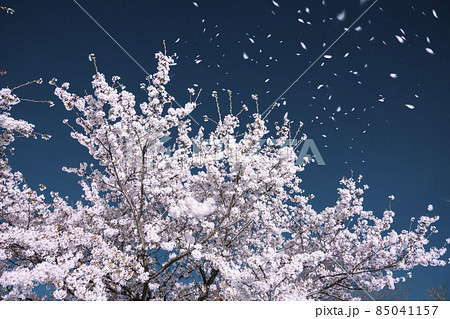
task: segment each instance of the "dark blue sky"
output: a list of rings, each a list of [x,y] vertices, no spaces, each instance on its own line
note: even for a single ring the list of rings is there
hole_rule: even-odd
[[[380,214],[389,206],[388,195],[396,195],[391,207],[396,213],[395,230],[408,229],[410,217],[428,214],[427,207],[431,203],[441,219],[437,225],[440,232],[431,238],[431,243],[440,247],[450,235],[449,107],[450,95],[450,7],[447,0],[407,1],[380,0],[326,53],[332,58],[322,58],[283,96],[281,105],[268,117],[271,122],[280,121],[287,111],[291,120],[304,122],[303,130],[316,144],[327,165],[310,164],[303,175],[303,189],[317,196],[312,202],[316,210],[334,205],[341,176],[361,175],[370,188],[365,195],[365,208]],[[168,52],[178,54],[168,91],[181,103],[188,101],[187,87],[202,88],[201,104],[192,115],[201,125],[203,116],[217,117],[212,91],[217,90],[224,112],[228,107],[228,95],[223,90],[232,90],[235,110],[244,103],[254,110],[251,94],[259,94],[260,109],[266,109],[373,1],[369,0],[325,0],[295,1],[280,0],[214,1],[197,0],[196,5],[191,1],[96,1],[78,0],[79,4],[134,57],[147,72],[155,73],[154,53],[163,49],[165,39]],[[118,74],[129,91],[136,94],[138,102],[145,101],[145,94],[139,90],[139,83],[144,82],[145,74],[73,1],[3,1],[0,5],[15,8],[14,16],[0,11],[1,34],[0,69],[8,72],[0,78],[2,88],[42,77],[44,85],[23,88],[16,93],[21,97],[56,101],[53,109],[44,104],[20,103],[12,114],[36,124],[36,131],[53,135],[50,141],[19,139],[15,145],[16,151],[11,160],[14,169],[22,171],[32,188],[40,183],[76,200],[81,193],[75,177],[61,171],[62,166],[78,166],[78,162],[88,160],[87,151],[70,138],[68,128],[61,123],[64,118],[73,118],[53,96],[53,88],[45,83],[55,76],[59,83],[70,82],[72,92],[82,94],[89,89],[94,69],[88,58],[89,53],[95,53],[100,71],[111,77]],[[414,270],[412,298],[424,299],[427,288],[450,282],[450,268],[421,268]]]

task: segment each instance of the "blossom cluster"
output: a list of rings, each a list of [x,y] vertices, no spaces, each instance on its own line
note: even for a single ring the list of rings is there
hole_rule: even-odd
[[[392,288],[406,277],[396,275],[398,270],[410,271],[418,265],[443,266],[445,248],[425,247],[438,217],[424,216],[418,219],[416,228],[399,232],[391,229],[395,213],[389,209],[380,216],[363,208],[363,195],[368,186],[358,187],[362,179],[342,178],[336,204],[317,213],[309,203],[310,199],[300,187],[300,176],[306,164],[298,164],[295,148],[286,144],[290,134],[287,116],[266,145],[259,142],[269,134],[266,122],[258,112],[245,127],[238,116],[231,113],[220,118],[215,129],[208,133],[201,127],[194,137],[188,116],[196,107],[195,101],[178,108],[168,105],[174,99],[165,91],[173,58],[158,52],[158,69],[145,88],[149,100],[136,106],[135,97],[122,86],[118,89],[108,83],[104,75],[97,71],[92,80],[93,94],[82,97],[69,92],[69,84],[55,85],[55,92],[68,111],[76,109],[79,130],[72,129],[71,136],[88,149],[93,161],[63,170],[78,175],[84,196],[73,205],[53,191],[49,200],[28,187],[19,173],[2,171],[0,192],[0,298],[7,300],[40,299],[35,289],[39,285],[49,285],[49,298],[71,300],[348,300],[361,298],[357,291],[378,291],[386,287]],[[6,131],[17,131],[30,135],[32,125],[9,118],[8,107],[20,101],[6,89],[1,90],[0,126]],[[173,152],[167,153],[161,140],[167,136],[177,137]]]

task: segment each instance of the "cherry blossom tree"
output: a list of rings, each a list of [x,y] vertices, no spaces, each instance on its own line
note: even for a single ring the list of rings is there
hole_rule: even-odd
[[[313,197],[300,188],[300,176],[308,161],[298,164],[296,146],[289,143],[290,121],[286,118],[276,129],[276,135],[268,137],[267,121],[257,112],[245,127],[238,117],[246,108],[222,116],[220,108],[216,127],[207,134],[202,127],[194,135],[188,115],[195,109],[197,98],[193,89],[188,89],[192,99],[182,107],[173,107],[173,98],[165,91],[173,58],[158,52],[158,71],[141,87],[148,93],[148,101],[136,105],[134,95],[124,89],[116,76],[110,85],[98,70],[92,80],[93,94],[82,97],[69,92],[69,84],[52,80],[56,94],[67,110],[76,112],[76,128],[67,120],[63,121],[72,129],[71,136],[88,149],[92,162],[63,170],[77,174],[84,195],[72,206],[54,191],[48,199],[27,186],[21,174],[12,172],[3,153],[0,192],[0,282],[3,300],[23,300],[44,298],[70,300],[356,300],[363,292],[379,291],[407,279],[401,275],[417,266],[444,266],[448,262],[441,259],[446,248],[426,248],[429,235],[438,230],[432,225],[439,217],[422,216],[409,230],[397,232],[391,228],[394,212],[388,209],[380,216],[363,209],[363,194],[368,186],[360,186],[361,178],[342,178],[335,205],[317,213],[308,202]],[[7,111],[20,100],[8,89],[2,89],[0,122],[3,148],[12,141],[15,131],[30,137],[34,127],[27,122],[11,118]],[[164,146],[163,140],[169,137],[177,139],[170,153]],[[47,296],[35,292],[40,284],[49,286]]]

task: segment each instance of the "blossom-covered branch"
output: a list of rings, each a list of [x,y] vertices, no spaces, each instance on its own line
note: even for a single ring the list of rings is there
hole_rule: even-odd
[[[56,80],[52,80],[56,94],[68,110],[76,112],[77,129],[65,120],[71,131],[71,136],[88,149],[92,163],[80,163],[79,167],[63,169],[80,177],[83,196],[75,205],[70,205],[55,192],[49,200],[26,187],[20,174],[2,175],[0,238],[0,283],[4,290],[0,297],[6,300],[38,299],[35,288],[40,284],[49,284],[48,294],[52,299],[90,300],[350,300],[359,298],[355,291],[378,291],[407,279],[396,271],[410,271],[417,266],[443,266],[446,248],[425,248],[438,216],[418,218],[416,229],[397,232],[391,229],[395,212],[387,210],[380,216],[363,208],[363,194],[367,187],[359,187],[360,179],[342,179],[336,204],[317,213],[309,203],[310,198],[300,187],[300,176],[306,164],[297,165],[296,146],[289,145],[290,120],[286,118],[276,128],[276,135],[269,137],[265,119],[257,112],[244,128],[237,113],[220,114],[215,128],[207,134],[202,127],[194,136],[188,117],[196,107],[196,100],[177,108],[172,106],[173,98],[166,92],[173,57],[158,52],[158,70],[144,87],[149,99],[137,105],[134,96],[121,85],[115,86],[119,78],[114,76],[112,85],[108,84],[104,75],[97,71],[92,80],[93,94],[82,97],[70,92],[68,82],[58,86]],[[5,130],[15,130],[30,135],[33,128],[30,124],[10,119],[6,116],[0,124]],[[1,100],[6,109],[19,100],[4,88]],[[169,136],[177,139],[171,153],[166,150],[163,140]],[[267,138],[267,143],[262,145],[260,141]]]

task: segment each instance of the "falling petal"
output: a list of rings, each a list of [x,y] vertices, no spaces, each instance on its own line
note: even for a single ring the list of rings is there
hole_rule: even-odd
[[[303,49],[306,50],[307,50],[307,49],[306,45],[302,42],[300,43]]]
[[[272,0],[272,2],[276,7],[280,7],[280,6],[276,1]]]
[[[329,59],[333,58],[332,57],[332,55],[324,55],[324,58]]]
[[[410,104],[406,104],[404,105],[410,109],[414,109],[416,107]]]
[[[344,21],[346,16],[345,8],[343,11],[339,13],[336,17],[339,21]]]
[[[243,57],[246,61],[249,57],[246,53],[247,52],[243,52]]]
[[[398,78],[398,75],[396,73],[392,73],[391,72],[390,77],[394,79]]]
[[[439,19],[436,11],[433,9],[432,12],[436,19]]]
[[[403,44],[405,41],[404,37],[396,35],[395,36],[399,42]]]
[[[433,50],[430,48],[426,48],[425,50],[430,54],[434,55],[435,54]]]
[[[198,3],[194,2],[193,1],[193,5],[196,7],[199,7]]]

